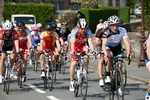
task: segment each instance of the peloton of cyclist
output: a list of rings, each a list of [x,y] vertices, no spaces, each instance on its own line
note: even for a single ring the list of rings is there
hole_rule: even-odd
[[[1,31],[0,29],[0,50],[3,51],[9,51],[16,50],[14,51],[19,52],[19,44],[17,32],[13,29],[13,24],[8,20],[4,21],[3,20],[2,29]],[[6,56],[6,55],[5,53],[1,53],[0,62],[0,83],[2,83],[2,77],[4,64]],[[12,52],[12,54],[10,54],[10,61],[11,59],[10,64],[11,62],[10,66],[11,65],[10,67],[12,68],[15,60],[15,56]]]
[[[115,16],[110,16],[108,19],[109,28],[105,31],[104,32],[102,35],[102,49],[104,53],[104,55],[107,60],[106,72],[106,76],[105,83],[109,83],[111,82],[110,75],[110,66],[111,68],[110,59],[108,57],[116,56],[120,54],[121,54],[121,48],[122,50],[121,41],[123,40],[125,44],[127,52],[127,57],[131,56],[130,55],[130,43],[128,35],[125,29],[123,28],[121,28],[119,27],[120,23],[120,18],[118,16],[114,15]],[[121,96],[122,94],[121,87],[120,89],[119,87],[118,91]],[[119,68],[120,66],[121,71],[122,70],[122,66],[120,62]],[[106,48],[107,46],[107,50]]]
[[[55,69],[56,67],[55,68],[56,64],[55,57],[56,54],[59,55],[56,53],[55,52],[55,43],[56,41],[56,45],[58,49],[58,53],[60,51],[60,47],[58,34],[56,33],[54,27],[53,29],[53,24],[51,21],[49,24],[48,22],[45,26],[45,31],[42,32],[40,36],[40,52],[47,50],[49,50],[53,53],[52,58],[52,62]],[[40,60],[41,68],[41,77],[45,77],[45,65],[44,67],[45,63],[44,55],[45,54],[41,53],[40,58],[41,62]]]
[[[73,58],[76,58],[75,55],[72,54],[74,54],[78,51],[83,52],[81,51],[86,51],[84,52],[88,53],[88,49],[86,45],[86,41],[88,40],[89,46],[92,52],[94,52],[94,48],[92,42],[92,33],[90,29],[88,28],[88,24],[85,18],[80,18],[77,23],[77,26],[74,27],[71,32],[70,50],[70,58],[71,62],[70,69],[70,84],[69,89],[70,91],[74,91],[74,78],[75,68],[77,61],[78,60]],[[85,66],[88,66],[88,58],[86,55]]]
[[[26,31],[25,23],[21,21],[19,21],[16,23],[17,29],[17,30],[19,41],[19,47],[23,52],[22,53],[23,67],[23,77],[22,81],[25,82],[26,82],[27,77],[26,76],[27,61],[28,51],[29,50],[32,48],[31,34],[30,31]]]
[[[102,53],[102,35],[106,28],[108,27],[107,24],[103,23],[101,27],[96,31],[94,45],[95,43],[95,48],[97,52],[98,64],[98,68],[97,66],[98,70],[99,82],[99,86],[104,86],[104,83],[102,73],[103,69],[102,66],[103,68],[104,55],[102,55],[103,51]]]

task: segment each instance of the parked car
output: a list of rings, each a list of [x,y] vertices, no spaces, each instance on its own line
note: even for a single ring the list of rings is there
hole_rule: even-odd
[[[19,21],[23,21],[27,27],[31,30],[31,27],[36,24],[36,19],[34,15],[22,14],[15,14],[11,16],[11,21],[15,26],[16,24],[16,22]]]
[[[136,3],[133,7],[133,14],[137,17],[141,17],[142,12],[141,9],[142,8],[141,5],[137,4]]]

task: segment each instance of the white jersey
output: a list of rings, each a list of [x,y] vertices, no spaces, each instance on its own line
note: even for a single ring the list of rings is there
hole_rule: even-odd
[[[123,38],[128,38],[128,35],[126,29],[122,27],[119,27],[117,32],[115,33],[111,32],[111,30],[109,29],[105,31],[104,32],[102,36],[102,38],[108,38],[108,40],[106,44],[106,46],[110,47],[114,47],[119,45],[120,43],[121,45],[121,40],[122,42]]]

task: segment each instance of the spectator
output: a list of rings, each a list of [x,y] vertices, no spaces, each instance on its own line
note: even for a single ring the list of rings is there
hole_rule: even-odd
[[[96,29],[95,33],[98,31],[96,30],[103,28],[103,20],[101,19],[100,18],[99,23],[96,27]]]

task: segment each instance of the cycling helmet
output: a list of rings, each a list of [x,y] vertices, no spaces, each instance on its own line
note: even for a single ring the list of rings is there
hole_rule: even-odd
[[[40,28],[36,25],[35,24],[32,28],[32,31],[38,31],[39,29]]]
[[[103,23],[103,27],[105,30],[108,26],[108,21],[104,21]]]
[[[56,29],[57,27],[57,26],[56,22],[52,21],[49,23],[51,24],[53,29]]]
[[[80,18],[78,22],[77,21],[77,26],[80,28],[87,28],[88,27],[88,23],[85,18]]]
[[[112,17],[111,15],[108,19],[108,23],[109,25],[113,24],[117,24],[120,23],[120,18],[118,16],[114,15]]]
[[[40,28],[42,28],[42,24],[41,23],[37,23],[37,25],[36,26]]]
[[[5,20],[7,21],[3,21],[2,24],[2,28],[5,30],[11,30],[13,27],[12,21],[11,23],[9,20]]]
[[[19,27],[24,27],[25,25],[26,24],[22,21],[17,21],[16,26]]]
[[[67,26],[67,24],[68,23],[64,22],[60,25],[63,26]]]
[[[45,28],[45,30],[52,30],[53,28],[52,29],[52,24],[50,23],[46,23]]]
[[[61,23],[57,23],[57,27],[60,28],[61,28]]]

